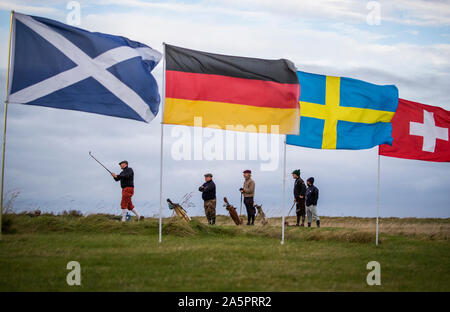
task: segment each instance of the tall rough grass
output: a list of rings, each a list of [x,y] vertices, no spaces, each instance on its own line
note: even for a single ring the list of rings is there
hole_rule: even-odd
[[[54,216],[50,215],[42,215],[38,217],[22,214],[18,215],[12,214],[10,216],[12,223],[11,233],[60,233],[79,232],[104,234],[106,233],[147,234],[149,235],[158,233],[158,219],[149,218],[138,222],[133,221],[122,223],[118,221],[116,217],[112,215],[90,215],[83,217],[75,217],[70,214]],[[242,226],[232,226],[224,225],[210,226],[195,218],[189,223],[177,217],[164,219],[162,231],[164,235],[171,235],[185,237],[193,237],[203,235],[232,236],[240,235],[273,238],[280,238],[281,233],[279,226],[256,226],[252,227]],[[373,235],[369,233],[357,231],[350,229],[345,229],[338,231],[331,229],[320,229],[288,228],[286,232],[287,239],[296,240],[330,240],[334,241],[367,243],[373,241]]]
[[[98,233],[154,234],[158,233],[158,218],[147,218],[138,222],[134,221],[121,223],[119,216],[104,214],[97,214],[82,216],[77,212],[69,212],[58,215],[45,214],[38,216],[31,214],[7,214],[3,222],[8,222],[5,233],[40,233],[75,232]],[[201,235],[211,235],[234,236],[238,235],[255,236],[280,239],[281,233],[281,218],[271,218],[267,225],[258,224],[254,226],[237,226],[231,223],[229,216],[217,216],[217,226],[208,226],[202,217],[195,217],[188,223],[177,217],[163,218],[163,234],[184,237],[193,237]],[[320,241],[333,241],[355,243],[371,243],[375,241],[375,230],[373,219],[353,218],[328,218],[324,216],[321,229],[314,226],[310,228],[287,226],[285,234],[287,240]],[[393,219],[380,222],[381,243],[388,236],[397,235],[413,237],[423,240],[450,240],[450,223],[447,219],[441,220],[406,220]]]
[[[13,219],[11,216],[14,212],[14,207],[13,205],[15,200],[19,197],[20,193],[20,191],[16,190],[12,190],[5,193],[3,204],[2,211],[1,210],[2,216],[1,227],[2,233],[14,233],[13,226]]]

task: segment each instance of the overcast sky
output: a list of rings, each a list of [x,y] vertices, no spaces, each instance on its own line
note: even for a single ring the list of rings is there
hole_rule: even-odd
[[[161,51],[163,42],[190,48],[225,54],[275,59],[288,57],[301,70],[322,74],[351,77],[379,84],[396,84],[401,98],[450,109],[450,5],[442,1],[420,1],[416,0],[380,1],[367,5],[368,1],[334,1],[330,0],[300,1],[231,0],[225,1],[140,1],[98,0],[81,2],[81,28],[128,37]],[[5,188],[9,192],[21,192],[14,206],[18,210],[35,210],[58,212],[75,208],[87,213],[103,212],[119,213],[120,187],[88,154],[90,150],[110,168],[119,171],[118,161],[127,159],[135,172],[135,201],[137,209],[147,216],[157,215],[159,208],[160,113],[150,124],[105,116],[24,105],[9,105]],[[376,216],[377,149],[358,151],[330,151],[287,146],[287,210],[292,202],[292,170],[300,168],[304,179],[313,175],[320,190],[319,214],[334,216]],[[280,215],[282,211],[282,137],[274,141],[279,157],[276,170],[268,171],[260,170],[265,160],[173,160],[171,150],[177,139],[172,137],[173,126],[166,126],[164,132],[164,196],[178,202],[186,193],[193,192],[191,215],[201,215],[203,211],[200,194],[197,190],[205,172],[212,172],[217,185],[218,213],[225,214],[221,198],[226,195],[234,205],[239,206],[239,188],[242,184],[242,169],[251,169],[256,183],[256,200],[269,215]],[[425,162],[381,157],[381,215],[403,217],[450,217],[450,164]],[[5,86],[10,10],[66,22],[68,1],[15,1],[0,1],[0,61],[1,85]],[[375,15],[378,2],[381,14],[380,25],[369,25]],[[162,82],[162,63],[153,71],[158,83]],[[171,212],[164,206],[165,216]],[[223,131],[216,131],[214,135],[222,135]],[[193,128],[188,128],[193,137]]]

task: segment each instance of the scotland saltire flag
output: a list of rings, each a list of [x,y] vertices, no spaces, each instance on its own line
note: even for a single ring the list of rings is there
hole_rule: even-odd
[[[13,13],[10,79],[7,101],[11,103],[27,104],[88,112],[149,122],[157,115],[160,101],[157,83],[151,72],[161,59],[161,53],[143,44],[123,37],[91,32],[67,25],[50,19]]]
[[[398,102],[398,91],[395,85],[377,85],[355,79],[320,75],[297,71],[301,89],[300,100],[300,130],[299,135],[287,135],[286,144],[322,149],[366,149],[382,144],[393,144],[391,120],[397,110]]]

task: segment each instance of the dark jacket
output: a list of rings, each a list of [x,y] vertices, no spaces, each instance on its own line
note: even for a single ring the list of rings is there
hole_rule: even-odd
[[[319,196],[319,192],[318,188],[313,185],[312,185],[308,187],[306,191],[306,206],[317,205],[317,203]]]
[[[130,187],[134,187],[134,174],[133,169],[127,166],[127,167],[123,169],[121,173],[118,175],[116,176],[118,177],[113,179],[116,181],[120,181],[121,187],[121,188]]]
[[[293,191],[295,199],[299,199],[299,196],[303,196],[304,197],[306,193],[306,186],[303,180],[299,177],[299,178],[295,180],[294,187],[294,191]]]
[[[215,183],[211,180],[207,182],[206,182],[201,186],[199,187],[199,191],[202,192],[202,199],[206,201],[207,200],[216,199],[216,188]]]

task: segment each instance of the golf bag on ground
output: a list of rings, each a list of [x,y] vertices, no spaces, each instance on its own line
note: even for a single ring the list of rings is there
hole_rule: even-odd
[[[169,209],[174,210],[176,214],[187,222],[191,221],[191,218],[188,216],[186,211],[178,204],[174,203],[169,199],[167,199]]]
[[[230,216],[235,223],[237,225],[241,225],[243,224],[243,220],[238,215],[235,207],[230,204],[229,203],[226,197],[224,197],[224,202],[225,202],[224,206],[229,212]]]

